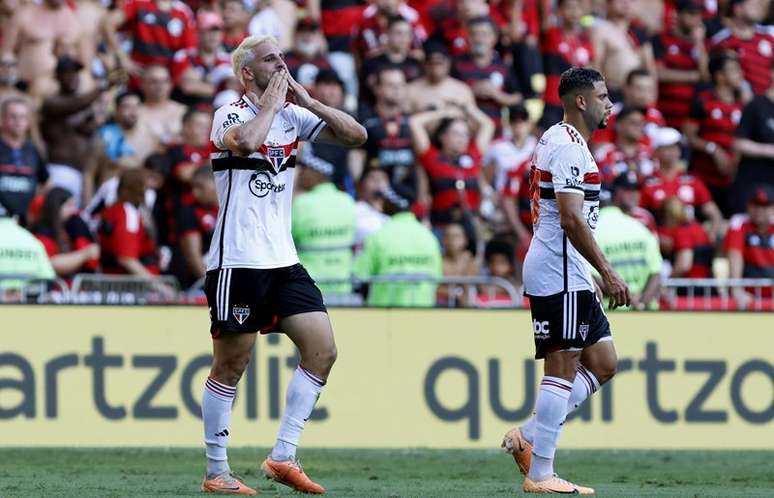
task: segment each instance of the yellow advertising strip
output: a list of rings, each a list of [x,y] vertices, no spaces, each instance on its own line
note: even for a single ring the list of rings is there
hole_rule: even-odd
[[[206,307],[22,307],[4,306],[0,308],[0,440],[4,446],[190,446],[201,445],[200,398],[210,363],[211,345]],[[302,445],[321,447],[497,447],[503,432],[531,414],[542,371],[541,362],[534,362],[531,321],[527,311],[403,310],[331,310],[340,356],[302,440]],[[610,316],[620,361],[619,375],[568,423],[560,441],[563,448],[774,448],[774,329],[771,315],[726,313],[618,313]],[[292,343],[279,333],[259,338],[256,355],[239,385],[232,426],[231,445],[272,445],[284,402],[284,391],[297,361]]]

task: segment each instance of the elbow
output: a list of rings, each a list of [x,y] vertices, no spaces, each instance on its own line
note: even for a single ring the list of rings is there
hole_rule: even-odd
[[[349,147],[358,147],[363,145],[366,141],[368,137],[367,131],[363,126],[358,123],[355,127],[353,131],[350,135],[345,141],[345,145]]]
[[[233,138],[232,145],[230,148],[233,152],[242,157],[248,156],[254,152],[256,148],[243,136],[242,136],[237,133],[235,133]]]

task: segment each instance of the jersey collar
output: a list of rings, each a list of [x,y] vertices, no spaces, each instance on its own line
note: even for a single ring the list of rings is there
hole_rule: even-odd
[[[258,113],[258,107],[250,100],[246,94],[242,94],[242,99],[252,111],[256,114]]]

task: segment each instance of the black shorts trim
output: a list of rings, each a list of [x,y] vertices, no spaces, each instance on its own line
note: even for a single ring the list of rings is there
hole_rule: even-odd
[[[296,314],[319,311],[327,312],[321,293],[312,279],[301,264],[286,267],[270,269],[224,268],[207,272],[204,289],[207,298],[211,322],[211,335],[215,338],[223,334],[233,333],[276,332],[279,320]]]
[[[590,346],[611,335],[610,326],[601,304],[595,293],[589,290],[563,292],[549,296],[529,296],[536,352],[535,359],[543,359],[547,353],[563,350],[581,350]]]

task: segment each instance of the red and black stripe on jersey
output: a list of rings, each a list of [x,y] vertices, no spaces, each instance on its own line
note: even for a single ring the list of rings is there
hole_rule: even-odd
[[[387,174],[393,187],[415,193],[417,187],[416,164],[408,122],[409,114],[402,114],[392,117],[387,117],[374,114],[365,116],[361,121],[369,136],[363,146],[366,153],[366,164],[368,168],[376,168],[383,169]]]
[[[160,10],[155,0],[128,0],[123,6],[126,19],[124,26],[130,31],[133,42],[131,58],[142,66],[153,64],[170,65],[176,52],[183,49],[194,49],[197,45],[197,35],[194,24],[192,11],[183,3],[178,1],[173,1],[169,10]]]
[[[488,80],[508,94],[519,92],[519,87],[513,74],[512,67],[495,54],[493,60],[487,66],[478,66],[469,55],[464,55],[454,60],[454,76],[464,82],[472,88],[477,83]],[[476,102],[480,110],[492,119],[496,126],[496,136],[500,136],[502,130],[501,107],[497,102],[491,99],[484,99],[476,98]]]
[[[587,31],[584,30],[570,36],[559,27],[552,27],[543,33],[541,40],[541,50],[543,58],[543,68],[546,80],[546,86],[544,94],[545,105],[561,105],[558,93],[560,76],[565,71],[574,66],[587,67],[593,58],[593,48]]]
[[[735,131],[741,119],[743,104],[740,100],[729,102],[719,99],[712,89],[708,89],[698,94],[691,104],[689,119],[699,126],[699,136],[704,140],[715,143],[730,155],[733,154],[732,147]],[[712,158],[703,151],[697,151],[692,161],[692,169],[704,182],[711,185],[721,186],[730,185],[732,178],[718,171]]]
[[[433,224],[444,224],[454,221],[454,210],[473,211],[478,210],[481,200],[480,187],[478,182],[481,166],[481,157],[475,145],[471,145],[466,153],[455,160],[450,159],[434,146],[430,146],[419,159],[428,175],[432,195],[431,220]]]
[[[712,51],[721,50],[730,50],[735,52],[738,56],[745,78],[751,85],[754,93],[758,95],[765,93],[771,84],[771,74],[774,67],[774,27],[756,26],[752,37],[748,39],[743,39],[733,34],[730,29],[725,29],[717,33],[711,40],[711,47]]]
[[[653,44],[655,57],[658,65],[663,68],[685,71],[698,71],[698,64],[695,43],[691,40],[676,36],[670,33],[664,33],[654,38]],[[659,96],[658,107],[661,111],[668,126],[680,129],[688,113],[691,101],[695,93],[695,83],[677,83],[659,83]]]
[[[774,224],[769,224],[767,229],[760,232],[750,220],[749,215],[739,215],[731,219],[724,246],[725,251],[736,250],[741,253],[744,261],[742,278],[774,278]]]
[[[351,40],[355,26],[358,24],[367,5],[366,0],[323,0],[321,3],[321,24],[323,33],[327,41],[329,51],[338,51],[349,52],[351,49]]]
[[[540,194],[540,199],[548,199],[552,200],[556,198],[554,186],[540,186],[538,182],[549,183],[553,183],[553,175],[548,171],[538,169],[533,165],[531,171],[532,179],[531,183],[538,186]],[[601,183],[601,178],[598,172],[584,173],[583,184],[576,187],[572,187],[584,193],[584,199],[588,201],[598,201],[600,193],[599,187]],[[583,187],[586,185],[598,187],[587,189]]]

